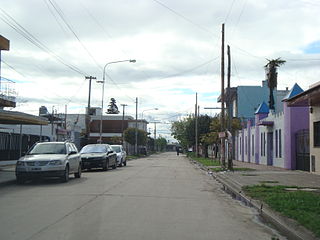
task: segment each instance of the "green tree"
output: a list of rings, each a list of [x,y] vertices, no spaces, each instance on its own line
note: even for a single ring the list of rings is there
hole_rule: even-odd
[[[167,142],[167,141],[163,136],[162,138],[161,136],[157,138],[156,141],[156,145],[158,150],[161,151],[161,152],[166,150]]]
[[[131,145],[135,145],[136,141],[135,140],[135,133],[136,129],[134,128],[127,128],[124,132],[124,137],[126,142],[130,143]],[[139,129],[138,128],[137,133],[138,145],[143,146],[145,146],[147,142],[147,132],[144,131]]]
[[[186,118],[182,120],[173,122],[171,126],[171,135],[179,142],[182,147],[186,149],[187,147],[191,145],[188,140],[187,133],[187,125],[192,121],[192,117],[191,115]]]
[[[172,135],[173,137],[179,141],[180,145],[187,149],[188,146],[192,146],[195,145],[195,120],[194,116],[190,115],[188,117],[182,120],[173,123],[171,127]],[[210,124],[212,119],[210,116],[206,115],[200,115],[198,118],[198,142],[201,143],[201,138],[200,136],[209,132],[210,130]]]
[[[208,153],[207,150],[209,145],[215,144],[219,144],[220,142],[219,136],[219,132],[221,132],[221,124],[219,115],[213,116],[215,117],[210,117],[206,115],[201,115],[198,119],[198,137],[199,135],[198,141],[202,146],[205,157],[208,157]],[[171,127],[172,135],[174,138],[178,140],[181,145],[185,148],[195,145],[195,117],[191,115],[186,118],[182,120],[173,123]],[[241,125],[239,119],[233,118],[231,122],[231,132],[233,136],[236,130],[241,129]]]
[[[279,67],[285,63],[287,61],[280,59],[282,58],[278,58],[276,59],[268,60],[268,62],[264,67],[266,71],[266,75],[269,89],[270,89],[269,100],[269,109],[275,109],[274,107],[274,103],[275,103],[273,95],[273,91],[277,86],[277,75],[278,75],[277,71],[278,67]]]

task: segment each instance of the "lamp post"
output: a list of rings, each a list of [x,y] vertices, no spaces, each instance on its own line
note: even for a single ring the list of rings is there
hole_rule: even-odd
[[[101,145],[102,141],[102,125],[103,109],[104,92],[105,76],[105,71],[107,66],[111,64],[125,62],[130,62],[134,63],[137,61],[134,59],[127,59],[129,60],[125,60],[115,61],[109,62],[104,65],[103,72],[103,80],[101,81],[96,81],[103,84],[102,89],[102,93],[101,108],[100,125],[100,133],[99,142]]]
[[[158,108],[153,108],[151,109],[147,109],[142,111],[141,117],[143,120],[143,114],[145,111],[158,110]]]

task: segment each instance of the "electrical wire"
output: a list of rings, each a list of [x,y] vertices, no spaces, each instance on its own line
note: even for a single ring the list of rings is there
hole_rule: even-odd
[[[1,59],[1,63],[2,62],[6,65],[11,69],[20,75],[24,77],[26,76],[17,70],[12,66],[8,64],[8,63]]]
[[[67,63],[60,57],[52,51],[44,44],[28,31],[20,24],[13,18],[1,8],[0,9],[2,15],[0,15],[1,20],[14,29],[17,33],[21,35],[31,43],[49,55],[54,58],[59,62],[73,71],[83,76],[87,75],[82,71],[76,67],[72,65]]]
[[[51,5],[58,14],[63,22],[69,30],[77,40],[79,42],[82,47],[93,61],[96,65],[101,71],[103,70],[102,66],[100,66],[94,57],[91,53],[83,43],[78,36],[71,25],[66,19],[62,10],[57,3],[53,0],[48,0]]]
[[[202,67],[207,65],[212,62],[213,62],[219,58],[220,57],[216,57],[216,58],[211,59],[194,67],[190,69],[185,70],[181,72],[174,74],[165,76],[160,78],[160,80],[164,79],[169,78],[180,76],[182,76],[186,74],[194,71]]]
[[[226,23],[228,19],[233,8],[233,6],[235,2],[235,0],[233,0],[231,5],[230,6],[227,14],[224,21]]]
[[[151,0],[166,9],[173,13],[175,15],[183,19],[187,22],[198,28],[203,31],[210,34],[212,37],[219,38],[219,37],[214,34],[208,29],[194,22],[190,19],[173,9],[158,0]]]

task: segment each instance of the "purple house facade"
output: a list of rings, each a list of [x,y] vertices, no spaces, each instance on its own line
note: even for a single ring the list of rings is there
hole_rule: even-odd
[[[253,124],[248,120],[246,127],[239,131],[238,132],[235,138],[235,160],[279,167],[289,169],[299,169],[308,171],[308,170],[303,161],[308,158],[308,137],[307,133],[309,128],[309,107],[297,107],[293,108],[288,106],[287,100],[304,91],[297,85],[296,83],[282,102],[283,106],[283,112],[275,113],[270,110],[265,102],[261,103],[255,113],[255,123]],[[301,147],[301,143],[305,143],[305,147]],[[306,151],[300,151],[301,149]]]

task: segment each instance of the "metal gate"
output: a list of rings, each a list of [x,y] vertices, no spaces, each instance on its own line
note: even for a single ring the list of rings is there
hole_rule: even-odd
[[[297,170],[310,171],[310,153],[309,134],[309,130],[307,129],[302,129],[304,130],[299,130],[296,134],[296,168]]]

